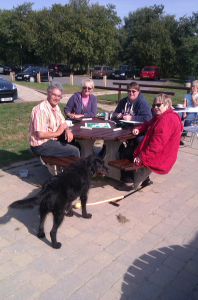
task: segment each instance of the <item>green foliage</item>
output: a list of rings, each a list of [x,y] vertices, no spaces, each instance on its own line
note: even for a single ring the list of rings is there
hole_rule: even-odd
[[[67,4],[63,5],[59,4],[54,4],[50,7],[35,11],[32,10],[33,2],[26,2],[10,10],[0,10],[0,53],[1,63],[7,64],[8,63],[19,65],[26,63],[31,63],[43,65],[59,62],[65,63],[74,68],[76,67],[81,74],[87,72],[95,65],[102,65],[106,64],[116,68],[119,64],[127,63],[135,65],[137,69],[141,69],[146,65],[156,65],[161,69],[163,77],[176,76],[185,79],[190,75],[198,76],[198,43],[197,39],[198,23],[198,13],[193,12],[191,17],[184,16],[177,21],[174,15],[169,15],[165,14],[163,5],[154,5],[149,7],[145,7],[129,13],[124,19],[124,26],[121,25],[121,19],[117,16],[116,7],[112,4],[108,4],[104,6],[97,3],[90,3],[89,0],[70,0]]]

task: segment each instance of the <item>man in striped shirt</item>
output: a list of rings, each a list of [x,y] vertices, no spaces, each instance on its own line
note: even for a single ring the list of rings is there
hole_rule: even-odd
[[[63,91],[63,87],[60,83],[54,82],[48,86],[47,95],[47,99],[42,102],[33,108],[30,119],[30,137],[29,141],[32,150],[36,155],[41,156],[65,157],[70,156],[80,157],[80,152],[78,148],[70,144],[73,139],[73,135],[68,126],[63,115],[62,115],[60,107],[58,105],[62,96]],[[59,141],[60,135],[64,135],[65,141],[61,138]]]

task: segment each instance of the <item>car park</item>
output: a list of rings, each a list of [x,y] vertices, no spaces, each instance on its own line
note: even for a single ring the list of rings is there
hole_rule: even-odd
[[[40,72],[41,81],[52,81],[53,79],[53,71],[52,71],[45,67],[28,67],[24,72],[16,74],[15,79],[17,81],[25,81],[36,82],[37,80],[37,74],[39,74]],[[48,75],[49,73],[49,77],[48,79]]]
[[[158,67],[154,66],[145,66],[142,70],[140,74],[140,80],[147,79],[160,80],[161,77],[161,73]]]
[[[4,67],[1,63],[0,65],[0,73],[3,74],[3,69]]]
[[[56,64],[50,64],[48,67],[52,72],[53,70],[54,76],[60,76],[58,77],[67,76],[74,75],[74,70],[70,68],[67,65],[60,63]]]
[[[16,99],[18,98],[17,88],[15,84],[5,80],[1,80],[0,78],[0,101],[1,103],[6,102],[12,102]]]
[[[112,78],[115,79],[126,79],[130,78],[135,79],[135,67],[131,65],[122,65],[114,71],[112,75]]]
[[[107,78],[111,78],[112,76],[113,71],[111,67],[107,66],[95,66],[92,70],[92,76],[93,80],[95,78],[103,78],[103,76],[107,76]]]
[[[21,67],[20,66],[12,65],[6,65],[5,67],[4,65],[3,72],[4,75],[10,74],[10,72],[14,72],[16,74],[20,72],[21,72]]]

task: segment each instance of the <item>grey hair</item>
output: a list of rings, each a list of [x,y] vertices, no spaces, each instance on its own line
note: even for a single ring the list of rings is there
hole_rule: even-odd
[[[81,85],[83,89],[85,83],[87,82],[91,84],[90,85],[92,86],[92,89],[94,89],[94,84],[93,80],[89,78],[86,78],[82,80]]]
[[[55,88],[60,90],[62,93],[63,95],[64,89],[63,87],[60,83],[56,82],[51,82],[47,89],[47,90],[50,94],[54,88],[55,90]]]

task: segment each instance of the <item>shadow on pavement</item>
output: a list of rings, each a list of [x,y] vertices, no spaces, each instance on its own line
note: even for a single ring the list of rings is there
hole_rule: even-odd
[[[130,300],[147,300],[151,299],[162,300],[194,300],[198,299],[198,234],[195,239],[188,245],[173,245],[150,251],[142,255],[132,263],[132,264],[124,275],[124,279],[122,285],[122,291],[123,293],[120,300],[124,300],[129,297]]]

